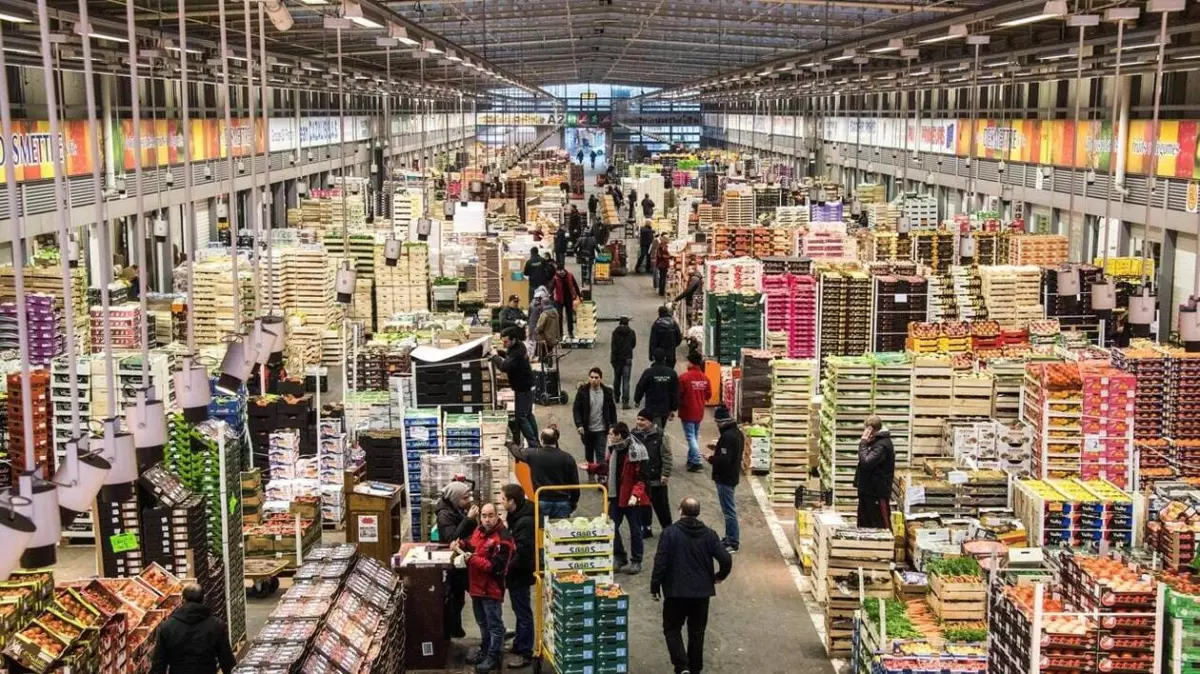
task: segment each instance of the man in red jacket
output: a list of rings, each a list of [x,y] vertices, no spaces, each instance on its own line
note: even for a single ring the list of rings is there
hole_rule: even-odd
[[[688,472],[698,472],[703,470],[699,439],[700,422],[704,419],[706,402],[711,398],[711,384],[703,369],[703,359],[698,352],[694,351],[688,354],[688,369],[679,378],[680,392],[679,396],[680,406],[678,412],[688,446],[687,467]]]
[[[451,549],[465,556],[468,573],[468,592],[472,598],[473,610],[481,635],[481,648],[470,656],[470,661],[478,674],[500,670],[505,631],[502,609],[505,590],[505,581],[515,550],[515,544],[510,534],[499,518],[495,505],[488,503],[481,507],[479,524],[466,543],[456,540],[451,543]]]
[[[567,269],[560,267],[550,281],[553,300],[559,310],[560,320],[560,335],[563,327],[562,321],[565,314],[566,330],[567,337],[573,340],[573,332],[575,321],[575,302],[581,298],[581,292],[578,284],[572,273]]]

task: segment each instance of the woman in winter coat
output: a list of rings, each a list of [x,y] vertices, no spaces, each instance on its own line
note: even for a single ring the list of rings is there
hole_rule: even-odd
[[[614,558],[618,571],[632,575],[640,573],[644,550],[642,532],[641,510],[651,504],[645,473],[649,456],[645,445],[632,439],[630,430],[626,422],[616,422],[610,431],[608,440],[609,444],[603,464],[580,464],[590,473],[607,477],[607,484],[610,501],[609,510],[614,523]],[[621,523],[628,520],[630,532],[630,555],[626,554],[620,531]]]
[[[445,545],[458,541],[467,541],[476,529],[479,517],[479,507],[471,502],[470,488],[465,482],[454,481],[447,484],[442,491],[442,496],[436,508],[437,541]],[[446,638],[461,638],[466,636],[462,623],[461,613],[465,605],[465,596],[468,586],[467,570],[454,568],[449,573],[444,615],[444,627]]]

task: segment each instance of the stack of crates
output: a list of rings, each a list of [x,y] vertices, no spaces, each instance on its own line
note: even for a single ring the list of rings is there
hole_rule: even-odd
[[[707,323],[712,327],[713,333],[711,342],[713,355],[721,362],[726,363],[738,361],[743,348],[759,349],[763,347],[761,293],[710,293],[706,301]]]
[[[550,575],[547,619],[545,623],[544,640],[548,657],[557,674],[627,674],[629,670],[629,597],[619,586],[604,584],[578,574],[568,572]]]
[[[596,665],[593,671],[597,674],[625,674],[630,671],[629,658],[629,595],[618,585],[601,584],[597,586],[596,594],[597,626],[596,649]]]

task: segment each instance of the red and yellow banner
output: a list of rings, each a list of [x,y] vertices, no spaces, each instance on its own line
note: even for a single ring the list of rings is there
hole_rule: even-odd
[[[7,179],[4,164],[7,160],[6,153],[10,147],[14,149],[14,171],[17,182],[50,179],[54,177],[52,142],[48,121],[32,121],[18,120],[13,122],[13,137],[10,143],[0,144],[0,185]],[[76,120],[59,123],[65,175],[70,176],[90,174],[93,166],[92,147],[92,135],[87,121]]]

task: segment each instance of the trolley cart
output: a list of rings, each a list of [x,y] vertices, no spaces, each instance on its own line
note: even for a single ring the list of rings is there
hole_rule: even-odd
[[[563,355],[556,349],[552,351],[547,351],[539,344],[538,349],[540,353],[538,358],[539,370],[534,372],[534,400],[541,405],[552,405],[567,404],[568,396],[562,388],[558,364]]]
[[[592,272],[592,283],[595,285],[609,285],[613,284],[612,273],[613,252],[609,251],[596,253],[596,257]]]
[[[246,559],[244,563],[244,578],[251,584],[247,588],[247,596],[253,598],[264,598],[272,596],[278,589],[280,585],[279,576],[288,568],[288,562],[284,560]]]
[[[545,661],[552,658],[553,654],[547,643],[544,632],[547,624],[547,612],[552,608],[547,598],[549,587],[548,574],[553,572],[547,567],[555,563],[546,559],[546,548],[547,529],[541,515],[539,505],[542,493],[548,491],[572,491],[598,490],[601,496],[601,514],[606,522],[610,522],[608,507],[608,492],[606,486],[601,484],[579,484],[571,485],[544,486],[535,491],[535,560],[534,637],[533,674],[541,674]],[[611,525],[602,531],[592,532],[596,535],[583,535],[552,541],[552,545],[563,545],[576,546],[579,552],[571,552],[563,556],[573,560],[596,559],[601,566],[582,572],[589,575],[593,573],[607,573],[610,579],[613,573],[613,532]],[[597,553],[589,556],[589,550]],[[607,552],[602,554],[598,548]]]

